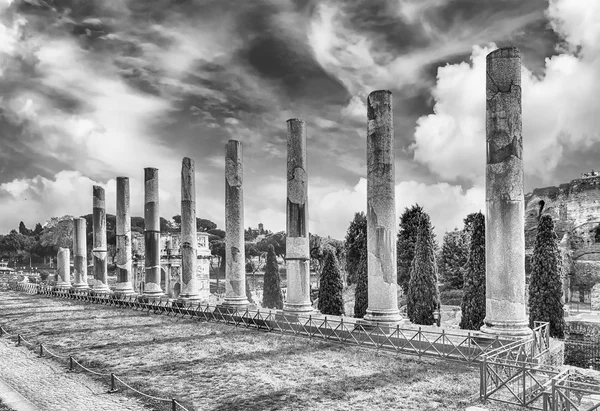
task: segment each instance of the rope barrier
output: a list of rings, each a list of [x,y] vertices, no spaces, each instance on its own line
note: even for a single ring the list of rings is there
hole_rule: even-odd
[[[118,391],[117,390],[115,381],[118,381],[129,389],[142,396],[157,401],[162,401],[171,403],[173,411],[180,409],[184,411],[190,411],[175,399],[172,399],[157,397],[141,392],[125,382],[123,380],[113,373],[103,373],[92,370],[86,367],[72,356],[62,356],[52,352],[47,347],[40,343],[39,346],[39,354],[42,358],[44,351],[53,357],[60,359],[69,359],[68,371],[75,371],[75,364],[85,371],[86,371],[98,376],[110,376],[111,380],[111,387],[109,391],[110,393]],[[24,343],[34,347],[34,344],[24,338],[21,334],[17,334],[17,345]],[[7,336],[8,338],[15,337],[15,335],[9,333],[0,325],[0,336]]]

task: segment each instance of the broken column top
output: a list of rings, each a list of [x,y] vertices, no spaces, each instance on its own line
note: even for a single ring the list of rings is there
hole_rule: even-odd
[[[388,90],[377,90],[370,93],[367,99],[367,114],[368,120],[372,120],[376,119],[381,118],[384,114],[391,117],[392,115],[392,92]],[[385,121],[387,119],[382,119]]]
[[[100,186],[94,185],[93,188],[93,207],[96,208],[96,207],[101,208],[105,208],[105,192],[104,188]]]
[[[286,121],[287,123],[294,122],[305,123],[305,120],[300,119],[296,118],[291,118]]]
[[[243,180],[242,151],[242,143],[236,140],[229,140],[226,146],[225,155],[226,153],[226,159],[225,170],[226,180],[231,187],[241,187]]]
[[[188,201],[195,202],[195,161],[185,156],[182,161],[181,182],[181,201]]]
[[[493,98],[498,92],[510,92],[512,86],[521,86],[521,58],[519,50],[515,47],[509,47],[498,49],[489,53],[486,58],[486,70],[488,78],[487,85],[487,99]]]

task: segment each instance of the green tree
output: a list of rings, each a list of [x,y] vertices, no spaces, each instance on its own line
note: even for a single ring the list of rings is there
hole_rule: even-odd
[[[485,240],[485,220],[483,214],[480,212],[474,214],[471,220],[471,236],[469,257],[464,272],[464,288],[463,297],[461,305],[462,316],[460,324],[461,329],[479,330],[483,323],[486,312],[486,293]]]
[[[23,235],[28,236],[32,234],[32,231],[28,229],[27,228],[22,220],[19,225],[19,229],[18,232]]]
[[[343,282],[341,273],[335,253],[332,249],[328,248],[325,251],[325,259],[321,276],[319,292],[318,308],[322,314],[329,315],[340,315],[344,314],[343,294]]]
[[[358,263],[358,266],[356,270],[356,283],[355,294],[354,317],[357,318],[363,318],[368,307],[368,270],[367,251],[365,247]]]
[[[366,254],[367,244],[367,220],[364,212],[356,213],[348,228],[345,239],[346,243],[346,264],[348,275],[347,281],[348,285],[357,283],[360,274],[359,269],[359,264],[363,256],[364,251]]]
[[[66,215],[61,217],[54,217],[47,221],[41,236],[40,241],[42,246],[51,249],[53,254],[56,254],[58,247],[68,248],[72,248],[73,232],[73,217],[69,215]]]
[[[534,321],[544,321],[550,323],[550,337],[564,338],[564,316],[562,300],[562,285],[560,275],[560,254],[552,217],[548,215],[542,215],[539,220],[532,260],[532,270],[529,287],[529,305],[530,311],[529,315],[530,327],[534,327]]]
[[[406,296],[408,292],[408,284],[410,280],[410,274],[415,252],[415,246],[417,238],[420,218],[423,214],[429,220],[429,215],[424,211],[422,207],[417,204],[410,208],[406,208],[400,218],[399,230],[397,236],[397,281]],[[432,246],[435,252],[437,248],[434,234],[432,234]]]
[[[407,316],[414,324],[430,325],[435,322],[433,314],[439,305],[439,293],[437,283],[437,269],[435,261],[435,252],[433,242],[432,228],[428,217],[424,212],[420,217],[415,248],[415,255],[411,266],[410,277],[407,296]]]
[[[284,257],[286,252],[286,233],[283,231],[268,235],[261,240],[257,245],[257,249],[262,252],[268,252],[269,245],[273,245],[276,256],[280,257]]]
[[[438,264],[438,273],[445,286],[452,289],[462,289],[464,282],[462,269],[468,260],[468,255],[469,251],[464,232],[460,230],[456,229],[445,233],[443,240],[442,248]]]
[[[275,251],[273,245],[269,245],[268,248],[264,279],[263,299],[262,306],[265,308],[283,309],[283,294],[281,288],[281,283]]]

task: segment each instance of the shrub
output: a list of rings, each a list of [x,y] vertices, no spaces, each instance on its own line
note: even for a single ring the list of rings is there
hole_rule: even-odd
[[[363,318],[368,307],[368,263],[366,250],[364,250],[360,259],[358,266],[355,270],[356,276],[355,302],[354,309],[354,318]]]

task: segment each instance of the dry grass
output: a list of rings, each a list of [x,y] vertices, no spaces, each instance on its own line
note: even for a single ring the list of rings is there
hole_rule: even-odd
[[[76,359],[88,361],[95,371],[113,372],[143,391],[160,397],[177,398],[187,407],[203,410],[419,410],[433,409],[462,410],[476,400],[479,384],[478,367],[435,359],[419,359],[415,356],[387,354],[321,341],[275,334],[188,319],[177,319],[130,310],[9,292],[0,294],[0,324],[10,332],[19,332],[34,343],[42,343],[60,355],[73,355]],[[509,409],[503,406],[490,409]]]

